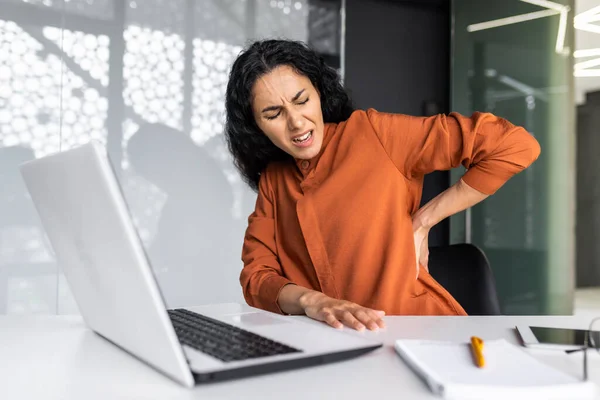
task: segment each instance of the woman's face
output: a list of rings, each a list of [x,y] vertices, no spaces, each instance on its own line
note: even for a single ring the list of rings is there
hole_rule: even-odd
[[[255,120],[258,126],[275,145],[296,159],[311,159],[319,153],[323,140],[324,125],[319,93],[306,76],[297,73],[291,66],[280,66],[259,78],[254,85],[252,92],[252,106]]]

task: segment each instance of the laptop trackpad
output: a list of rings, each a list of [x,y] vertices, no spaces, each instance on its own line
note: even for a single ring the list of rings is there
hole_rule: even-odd
[[[284,318],[277,318],[265,313],[244,313],[246,314],[235,315],[230,318],[238,324],[245,325],[249,327],[268,326],[286,324],[291,323]]]

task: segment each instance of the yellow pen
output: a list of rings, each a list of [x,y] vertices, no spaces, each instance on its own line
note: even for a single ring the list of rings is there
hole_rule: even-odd
[[[472,338],[471,336],[471,346],[475,362],[475,363],[479,368],[483,368],[485,364],[485,361],[483,353],[483,349],[484,343],[482,339],[478,337],[473,336]]]

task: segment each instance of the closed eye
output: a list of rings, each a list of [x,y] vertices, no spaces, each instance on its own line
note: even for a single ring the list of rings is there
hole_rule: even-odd
[[[266,119],[271,120],[272,120],[278,117],[281,113],[281,111],[276,114],[271,116],[265,116]]]
[[[277,118],[281,113],[281,109],[277,114],[269,116],[265,116],[266,119],[269,120],[273,120]],[[311,98],[307,97],[306,100],[301,101],[296,103],[298,105],[303,105],[307,103],[310,99]]]

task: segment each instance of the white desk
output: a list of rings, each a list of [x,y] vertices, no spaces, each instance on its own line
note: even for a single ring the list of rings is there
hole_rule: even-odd
[[[79,316],[0,316],[0,395],[1,399],[87,400],[102,399],[266,399],[370,399],[374,398],[415,399],[436,399],[405,365],[393,351],[393,341],[398,338],[423,338],[467,341],[472,334],[487,339],[505,338],[518,344],[518,337],[513,328],[518,323],[578,328],[587,328],[588,316],[492,317],[386,317],[387,328],[379,332],[354,333],[377,337],[385,343],[384,347],[362,357],[333,364],[200,386],[190,390],[183,388],[88,330]],[[566,355],[560,352],[534,352],[541,360],[579,377],[583,374],[580,354]],[[591,377],[600,386],[600,357],[596,354],[590,357]],[[222,305],[235,311],[246,306],[232,304]]]

